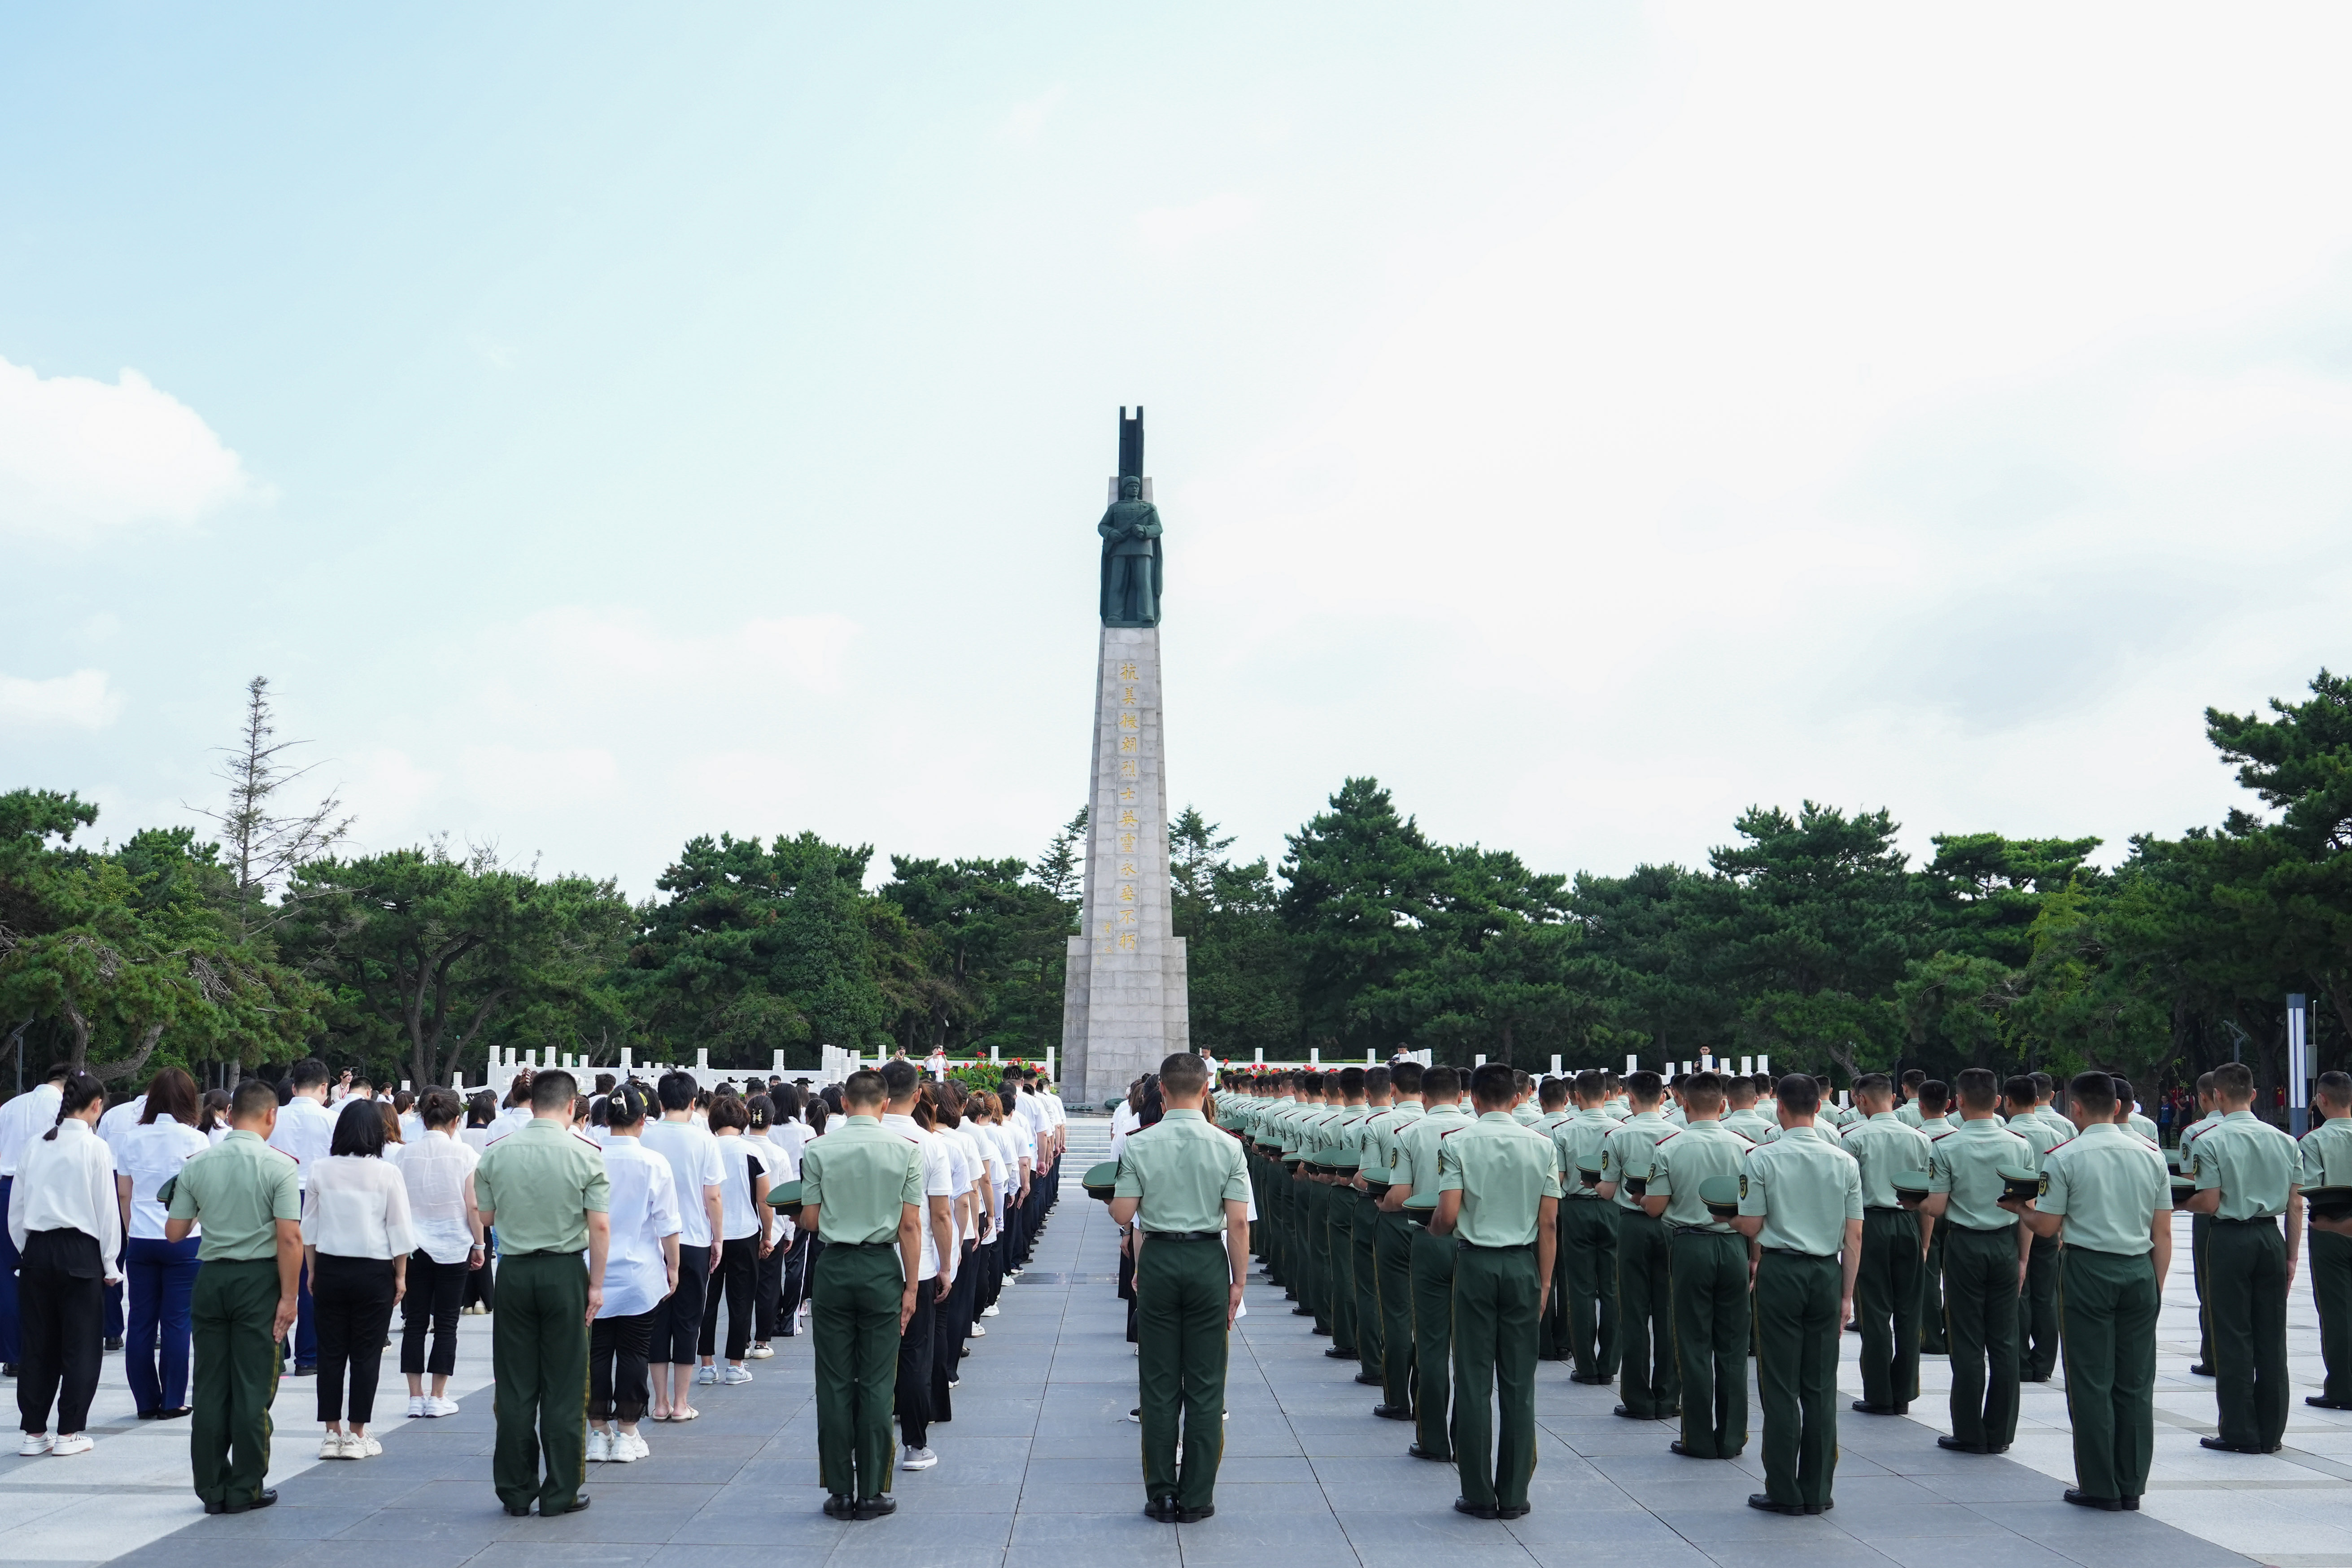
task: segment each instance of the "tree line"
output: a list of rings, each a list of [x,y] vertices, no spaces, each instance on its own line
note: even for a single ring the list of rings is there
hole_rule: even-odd
[[[2113,1069],[2161,1087],[2233,1058],[2252,1064],[2266,1096],[2284,1079],[2288,994],[2312,998],[2312,1072],[2352,1063],[2352,681],[2321,671],[2304,698],[2246,715],[2207,710],[2208,739],[2253,799],[2214,826],[2134,837],[2113,867],[2096,864],[2097,839],[1948,833],[1914,866],[1887,810],[1751,807],[1700,866],[1641,865],[1623,876],[1538,872],[1508,850],[1435,843],[1375,779],[1350,778],[1287,841],[1281,861],[1236,862],[1216,825],[1190,806],[1171,826],[1174,924],[1189,945],[1193,1041],[1221,1058],[1383,1054],[1400,1044],[1535,1068],[1757,1054],[1842,1079],[1874,1068]],[[349,822],[331,795],[293,805],[303,773],[273,732],[266,680],[256,680],[209,834],[173,826],[91,844],[97,808],[72,793],[21,788],[0,800],[0,1072],[64,1056],[126,1082],[170,1062],[225,1076],[309,1054],[420,1083],[479,1073],[492,1050],[509,1047],[688,1061],[701,1048],[719,1066],[814,1065],[822,1044],[1034,1057],[1058,1043],[1066,938],[1076,933],[1086,816],[1061,826],[1034,859],[893,857],[877,879],[874,849],[801,835],[694,837],[641,902],[592,875],[551,876],[442,841],[376,854],[344,853]]]

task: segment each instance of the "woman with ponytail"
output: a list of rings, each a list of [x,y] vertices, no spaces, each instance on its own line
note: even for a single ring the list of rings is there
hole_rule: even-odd
[[[22,1341],[18,1391],[23,1456],[82,1454],[95,1447],[84,1429],[100,1371],[106,1287],[120,1280],[122,1236],[115,1166],[111,1152],[93,1130],[106,1105],[103,1086],[88,1072],[76,1069],[65,1079],[57,1125],[25,1148],[7,1215],[11,1238],[21,1255],[18,1276]],[[54,1439],[47,1429],[53,1404],[58,1418]]]

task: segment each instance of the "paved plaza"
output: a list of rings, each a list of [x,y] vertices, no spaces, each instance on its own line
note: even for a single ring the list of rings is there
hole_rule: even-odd
[[[966,1363],[952,1424],[934,1429],[938,1468],[898,1479],[898,1516],[843,1525],[820,1515],[807,1339],[782,1340],[750,1386],[700,1389],[701,1420],[645,1427],[655,1455],[634,1465],[591,1467],[589,1511],[558,1521],[507,1518],[489,1488],[488,1320],[466,1318],[460,1415],[405,1422],[389,1373],[380,1459],[318,1463],[308,1381],[289,1380],[279,1396],[278,1508],[237,1517],[204,1518],[186,1481],[185,1426],[133,1421],[115,1356],[93,1421],[99,1449],[82,1459],[0,1458],[0,1562],[33,1564],[117,1563],[160,1568],[257,1568],[323,1561],[419,1568],[610,1568],[709,1564],[746,1550],[772,1549],[791,1562],[961,1568],[1542,1568],[1600,1560],[1647,1568],[1947,1568],[1956,1562],[2008,1568],[2194,1568],[2254,1560],[2290,1568],[2352,1568],[2352,1422],[2296,1404],[2282,1457],[2210,1455],[2195,1444],[2213,1420],[2212,1385],[2184,1372],[2194,1332],[2185,1254],[2167,1301],[2157,1468],[2140,1515],[2087,1513],[2058,1500],[2068,1468],[2063,1392],[2029,1387],[2019,1440],[2008,1459],[1951,1455],[1934,1447],[1943,1401],[1931,1390],[1910,1420],[1843,1415],[1835,1511],[1814,1519],[1768,1518],[1743,1506],[1759,1486],[1756,1443],[1735,1463],[1685,1461],[1665,1452],[1670,1427],[1612,1417],[1613,1391],[1569,1384],[1564,1366],[1539,1368],[1540,1459],[1530,1517],[1505,1525],[1455,1515],[1453,1471],[1403,1456],[1410,1428],[1370,1416],[1373,1398],[1262,1282],[1234,1344],[1228,1438],[1214,1520],[1172,1528],[1142,1518],[1131,1355],[1113,1286],[1113,1228],[1074,1179],[1104,1149],[1105,1123],[1074,1120],[1070,1185],[1034,1262]],[[2316,1387],[2315,1321],[2305,1289],[2293,1309],[2297,1394]]]

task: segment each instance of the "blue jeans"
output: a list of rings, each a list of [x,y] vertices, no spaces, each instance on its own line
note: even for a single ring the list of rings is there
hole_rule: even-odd
[[[128,1308],[125,1373],[137,1410],[142,1414],[182,1408],[186,1405],[191,1341],[191,1303],[198,1268],[199,1238],[191,1237],[176,1244],[158,1238],[130,1238],[124,1252]]]
[[[14,1366],[21,1358],[16,1271],[20,1261],[19,1253],[11,1239],[5,1219],[15,1177],[0,1175],[0,1363]]]

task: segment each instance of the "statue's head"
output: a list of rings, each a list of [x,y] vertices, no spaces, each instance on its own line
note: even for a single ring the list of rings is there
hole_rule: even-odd
[[[1142,482],[1139,477],[1129,475],[1121,477],[1119,483],[1119,493],[1122,500],[1139,500],[1141,497]]]

